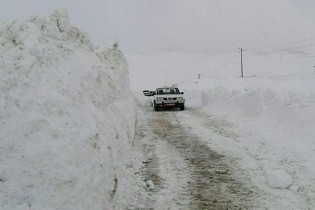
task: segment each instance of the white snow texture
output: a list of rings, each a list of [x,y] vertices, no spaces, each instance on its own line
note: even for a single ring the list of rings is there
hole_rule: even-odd
[[[263,209],[315,209],[315,172],[314,168],[315,152],[315,90],[314,85],[315,79],[313,49],[307,48],[299,51],[278,51],[267,53],[255,53],[245,52],[245,77],[240,79],[240,56],[237,52],[225,54],[204,54],[170,53],[129,55],[131,85],[133,90],[152,90],[156,87],[175,84],[185,93],[186,103],[186,111],[177,113],[181,117],[181,123],[189,125],[189,133],[201,136],[204,141],[209,143],[209,147],[220,153],[238,160],[242,171],[249,174],[252,183],[271,197],[266,198],[260,197],[263,203],[257,205]],[[204,123],[214,133],[210,136],[204,129]],[[142,96],[144,101],[149,101],[148,97]],[[194,113],[200,113],[194,119]],[[137,83],[140,79],[144,82]],[[199,80],[198,74],[202,75]]]
[[[64,10],[57,10],[48,18],[33,17],[25,21],[14,21],[5,26],[0,33],[0,67],[1,71],[0,86],[0,209],[124,209],[129,199],[123,199],[132,192],[130,180],[135,181],[130,152],[135,130],[135,112],[133,99],[129,96],[129,79],[127,62],[123,55],[116,46],[108,47],[94,47],[87,34],[72,26],[69,22],[68,13]]]
[[[159,28],[164,45],[174,47],[163,53],[129,54],[131,86],[140,93],[145,89],[153,90],[160,86],[177,84],[185,93],[187,110],[177,113],[184,119],[181,123],[190,125],[190,132],[207,142],[211,148],[238,161],[240,171],[250,176],[250,182],[263,192],[266,197],[261,197],[263,209],[315,209],[315,96],[314,49],[311,40],[279,48],[278,43],[289,43],[307,38],[306,34],[314,34],[313,28],[302,22],[289,7],[282,7],[284,1],[246,1],[250,4],[240,4],[244,0],[237,0],[233,4],[227,0],[216,2],[201,0],[200,7],[191,0],[180,9],[174,0],[173,4],[179,9],[173,13],[166,25]],[[131,209],[135,206],[145,206],[138,199],[148,196],[143,189],[158,189],[158,184],[151,181],[144,182],[139,175],[141,154],[132,147],[136,124],[136,114],[135,103],[129,92],[130,86],[127,60],[119,49],[117,41],[113,40],[97,47],[92,44],[87,34],[71,25],[66,11],[60,9],[47,18],[33,17],[25,21],[14,21],[6,25],[0,33],[0,209],[8,210],[17,209],[101,209],[110,210]],[[203,48],[218,49],[209,40],[227,48],[240,43],[233,39],[226,41],[229,36],[241,37],[249,30],[239,30],[238,20],[247,20],[252,39],[244,40],[241,47],[252,46],[260,40],[275,40],[276,48],[264,49],[258,51],[244,50],[245,78],[240,78],[240,56],[237,51],[208,53]],[[201,125],[204,120],[210,120],[208,127],[213,130],[211,138]],[[215,33],[210,37],[213,31],[219,31],[222,26],[234,26],[231,34],[227,27],[222,29],[225,36]],[[217,132],[216,123],[224,130],[231,131],[231,136]],[[157,204],[167,205],[165,197],[157,198]],[[203,31],[205,25],[210,26],[209,20],[214,22],[214,28]],[[257,14],[256,21],[243,11],[243,7],[251,14]],[[219,18],[205,18],[209,13]],[[192,10],[193,18],[186,16]],[[270,18],[263,18],[264,11]],[[190,46],[191,40],[199,40]],[[257,2],[266,5],[261,8]],[[229,4],[234,6],[225,10]],[[150,100],[142,95],[144,101]],[[210,4],[217,7],[205,7]],[[261,33],[266,30],[273,33]],[[173,185],[180,184],[174,180]]]

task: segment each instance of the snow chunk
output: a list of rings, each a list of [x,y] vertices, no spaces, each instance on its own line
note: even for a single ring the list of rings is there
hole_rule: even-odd
[[[117,82],[120,88],[125,91],[129,92],[130,90],[129,73],[127,70],[128,68],[128,64],[126,59],[124,59],[124,55],[123,54],[118,48],[119,43],[117,39],[113,38],[108,40],[107,40],[100,46],[95,50],[96,53],[99,57],[101,59],[105,62],[109,63],[110,67],[111,75]],[[122,63],[122,59],[123,57],[123,61]]]
[[[291,185],[289,188],[290,191],[294,192],[298,192],[300,188],[300,187],[295,185]]]
[[[270,187],[280,189],[286,189],[290,187],[291,184],[292,186],[292,177],[283,169],[270,169],[265,172],[265,177],[267,182]]]
[[[57,24],[58,28],[60,32],[64,32],[70,28],[71,27],[69,21],[69,16],[67,10],[63,9],[58,9],[60,10],[56,10],[51,16],[51,20],[55,21]]]
[[[98,53],[107,52],[105,51],[111,50],[118,49],[119,43],[119,42],[118,38],[114,37],[107,39],[104,43],[99,46],[96,51]]]
[[[154,190],[155,188],[153,183],[152,180],[148,180],[147,179],[146,184],[148,188],[148,190]]]
[[[66,10],[57,10],[48,18],[42,18],[34,16],[24,21],[12,21],[3,28],[0,33],[0,46],[6,46],[10,48],[14,47],[18,47],[20,49],[27,49],[32,48],[40,44],[44,44],[51,43],[56,44],[58,48],[62,48],[70,44],[74,44],[83,48],[90,50],[94,48],[92,44],[88,34],[71,25],[70,23],[68,14]],[[73,43],[69,43],[68,41],[73,41]]]

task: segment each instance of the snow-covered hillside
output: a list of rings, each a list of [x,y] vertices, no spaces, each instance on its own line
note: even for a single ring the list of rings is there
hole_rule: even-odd
[[[235,51],[230,53],[199,54],[189,53],[178,53],[140,54],[131,54],[127,56],[130,63],[130,74],[131,86],[132,90],[153,89],[160,85],[179,84],[193,84],[198,81],[198,74],[200,74],[202,79],[210,79],[208,84],[212,87],[225,83],[225,86],[237,86],[234,81],[239,81],[241,74],[241,56],[236,48]],[[243,71],[246,78],[240,83],[254,81],[253,83],[265,83],[265,81],[273,81],[282,80],[288,78],[298,79],[304,75],[314,73],[313,51],[308,48],[293,50],[286,50],[286,48],[293,48],[297,46],[284,46],[280,51],[278,46],[275,51],[269,49],[258,51],[245,51],[243,54],[243,62],[244,66]],[[298,82],[299,88],[293,88],[298,91],[303,87],[307,91],[312,91],[312,83],[303,81],[304,85],[302,86]],[[288,86],[284,84],[280,87],[290,89],[296,82],[291,82]],[[306,45],[310,42],[300,43],[297,45]],[[255,78],[255,80],[247,79],[248,77]],[[310,81],[310,79],[305,80]]]
[[[135,203],[141,180],[135,176],[132,147],[136,118],[134,102],[129,93],[129,79],[127,62],[123,54],[112,44],[99,47],[94,47],[87,34],[71,25],[66,11],[58,10],[47,18],[33,17],[25,21],[14,21],[5,26],[0,33],[0,158],[0,208],[8,210],[20,209],[123,209]]]

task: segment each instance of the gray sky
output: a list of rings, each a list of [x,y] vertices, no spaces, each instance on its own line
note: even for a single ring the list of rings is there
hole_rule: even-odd
[[[272,43],[271,38],[283,39],[283,35],[278,33],[277,29],[283,23],[284,19],[280,17],[276,17],[279,22],[274,28],[268,26],[273,21],[263,20],[267,18],[251,17],[257,13],[257,11],[249,12],[248,16],[242,14],[249,11],[251,7],[232,6],[229,10],[224,9],[232,3],[237,2],[242,3],[246,0],[225,0],[226,3],[212,3],[216,1],[204,0],[89,0],[1,0],[0,19],[1,24],[14,19],[24,19],[33,15],[47,16],[53,12],[56,8],[65,8],[68,10],[70,17],[72,23],[90,34],[94,43],[99,44],[107,38],[116,37],[120,39],[120,45],[124,50],[129,51],[148,52],[150,48],[158,51],[173,50],[189,51],[193,49],[203,50],[213,48],[220,48],[225,49],[237,47],[231,44],[236,43],[239,45],[248,44],[253,47],[257,43]],[[315,22],[315,0],[287,0],[297,10],[311,21]],[[274,0],[272,4],[262,9],[273,12],[266,16],[280,13],[276,10],[281,10],[281,5],[275,3],[286,0]],[[260,10],[260,4],[267,0],[247,0],[248,2],[256,2],[257,7],[254,10]],[[288,33],[288,41],[296,38]],[[306,33],[304,38],[314,37],[314,35]],[[233,22],[238,15],[240,17],[238,21]],[[225,40],[219,45],[215,44],[222,40]],[[255,27],[261,23],[261,28]],[[216,40],[211,44],[209,40]],[[213,7],[213,9],[205,9],[209,7]],[[286,30],[291,31],[290,26]],[[208,16],[209,12],[214,15]],[[289,19],[288,24],[293,21]]]
[[[123,48],[130,50],[137,47],[137,42],[146,42],[152,40],[152,37],[155,36],[159,29],[159,23],[163,22],[163,18],[167,17],[168,9],[167,0],[89,0],[91,1],[83,0],[1,0],[0,19],[1,24],[14,19],[24,19],[34,15],[47,16],[53,12],[56,8],[66,8],[69,13],[71,22],[75,25],[89,33],[94,43],[99,44],[107,38],[118,37]]]
[[[313,0],[286,0],[297,8],[308,17],[312,19],[312,21],[315,21],[315,1]]]

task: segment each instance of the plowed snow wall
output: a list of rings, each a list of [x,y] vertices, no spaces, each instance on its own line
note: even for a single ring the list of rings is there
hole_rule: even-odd
[[[109,209],[120,208],[124,196],[129,192],[128,184],[130,177],[127,170],[131,162],[130,158],[135,127],[135,116],[134,101],[129,95],[128,65],[122,53],[117,49],[103,49],[94,47],[87,34],[70,25],[67,13],[61,9],[48,18],[33,17],[26,21],[14,21],[5,26],[0,33],[0,186],[0,209]]]

